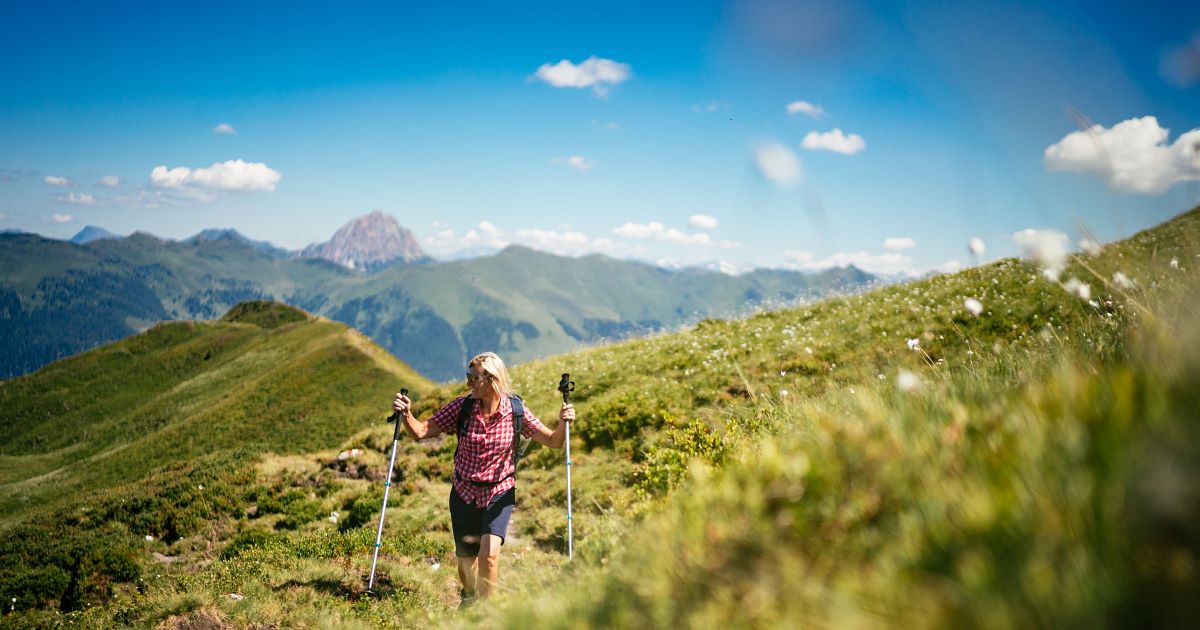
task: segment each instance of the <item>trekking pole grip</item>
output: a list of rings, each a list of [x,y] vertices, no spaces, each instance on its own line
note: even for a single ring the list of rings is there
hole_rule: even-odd
[[[571,382],[569,373],[563,373],[557,390],[562,393],[563,400],[564,404],[569,404],[570,400],[569,399],[570,392],[573,392],[575,388],[575,384],[572,380]]]
[[[395,423],[394,432],[394,441],[398,441],[400,436],[402,418],[400,412],[397,411],[392,414],[387,421]],[[407,396],[409,390],[406,388],[401,388],[400,393],[403,396]]]

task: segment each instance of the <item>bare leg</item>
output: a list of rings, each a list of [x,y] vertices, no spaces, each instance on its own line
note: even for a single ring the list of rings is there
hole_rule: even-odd
[[[475,595],[477,580],[477,560],[478,556],[471,557],[458,557],[457,560],[459,579],[464,593],[469,596]],[[471,543],[476,541],[476,537],[470,536],[463,537],[464,542]]]
[[[498,584],[498,567],[502,538],[493,534],[484,534],[482,537],[479,557],[478,578],[479,596],[484,599],[491,594]]]

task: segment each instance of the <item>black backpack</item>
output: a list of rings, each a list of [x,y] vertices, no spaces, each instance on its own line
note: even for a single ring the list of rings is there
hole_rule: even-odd
[[[525,412],[523,402],[520,396],[511,393],[509,397],[512,406],[513,418],[513,453],[514,475],[516,466],[527,450],[531,439],[523,437],[522,430]],[[465,431],[466,424],[476,406],[476,400],[468,395],[464,400],[457,417],[457,435],[460,439],[456,445],[455,456],[458,451],[458,444],[461,444],[461,437]]]

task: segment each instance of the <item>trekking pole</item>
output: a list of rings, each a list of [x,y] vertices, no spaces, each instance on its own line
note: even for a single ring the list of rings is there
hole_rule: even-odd
[[[565,425],[565,457],[566,469],[567,503],[568,545],[568,559],[573,560],[573,529],[571,495],[571,468],[572,464],[570,453],[570,422]],[[562,394],[564,404],[569,404],[569,398],[570,392],[574,391],[575,383],[569,379],[569,373],[563,373],[558,389]]]
[[[402,418],[400,412],[394,412],[388,422],[395,422],[393,445],[385,484],[385,488],[377,534],[374,546],[374,551],[367,593],[373,595],[373,584],[377,560],[380,547],[386,509],[391,482],[394,463],[396,456],[401,429]],[[407,388],[401,388],[400,392],[401,396],[407,396],[408,392]]]

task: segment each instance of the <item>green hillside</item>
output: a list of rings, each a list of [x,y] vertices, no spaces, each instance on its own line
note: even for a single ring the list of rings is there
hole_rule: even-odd
[[[457,378],[464,361],[482,348],[500,349],[515,362],[555,354],[593,342],[673,327],[698,316],[731,314],[752,305],[816,297],[836,289],[853,290],[872,278],[853,268],[811,274],[759,271],[736,278],[715,272],[670,271],[595,255],[572,260],[514,246],[492,257],[449,263],[394,267],[376,274],[355,273],[324,260],[291,258],[231,232],[216,232],[177,243],[139,232],[124,239],[102,239],[78,245],[27,234],[0,234],[0,378],[26,373],[49,362],[133,334],[164,319],[212,320],[246,299],[282,301],[355,327],[426,376],[441,381]]]
[[[143,481],[87,497],[55,514],[60,530],[22,525],[0,542],[6,557],[35,568],[37,543],[54,536],[67,542],[62,574],[10,573],[0,576],[0,589],[20,594],[14,624],[51,624],[56,607],[74,611],[62,618],[83,627],[418,626],[678,627],[939,626],[993,627],[1142,625],[1181,626],[1198,614],[1200,540],[1200,415],[1200,302],[1200,208],[1090,255],[1074,256],[1056,284],[1029,263],[1011,260],[849,297],[727,321],[707,320],[687,331],[590,349],[517,366],[513,376],[531,411],[552,419],[559,373],[572,372],[581,420],[573,431],[576,560],[566,563],[562,452],[537,448],[521,466],[518,511],[503,555],[500,596],[459,612],[444,508],[453,438],[402,444],[377,580],[380,599],[363,597],[391,436],[390,426],[367,424],[339,444],[288,457],[243,450],[233,460],[205,456],[153,471]],[[463,390],[457,385],[422,390],[417,411],[427,413]],[[363,407],[383,417],[394,385],[363,393]],[[180,538],[137,538],[170,520]],[[967,297],[983,305],[978,316],[966,309]]]
[[[350,328],[278,304],[248,303],[239,306],[221,321],[161,323],[147,332],[50,365],[33,374],[0,383],[0,404],[5,410],[0,453],[0,526],[9,526],[72,497],[140,479],[154,468],[234,448],[283,453],[304,452],[336,445],[376,417],[375,392],[404,385],[417,391],[430,383]]]

